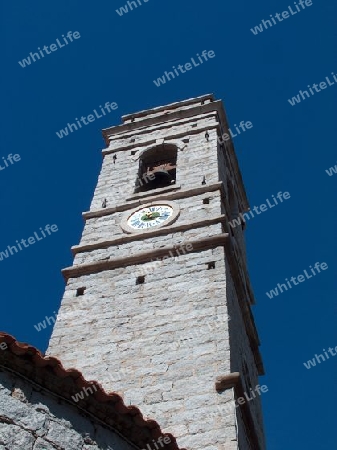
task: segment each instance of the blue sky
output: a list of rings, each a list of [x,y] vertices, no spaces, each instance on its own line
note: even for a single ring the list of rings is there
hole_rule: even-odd
[[[234,143],[251,206],[258,206],[280,191],[290,193],[292,198],[249,221],[246,233],[249,268],[257,302],[254,311],[261,341],[266,374],[261,380],[270,390],[262,396],[268,449],[277,450],[305,448],[327,450],[335,447],[336,356],[308,370],[302,364],[325,349],[337,347],[335,290],[336,268],[336,214],[335,203],[337,174],[330,176],[324,171],[336,165],[336,114],[337,82],[293,106],[287,101],[301,91],[337,72],[335,18],[337,6],[332,0],[317,2],[254,36],[250,29],[294,5],[293,1],[210,1],[152,0],[120,17],[115,10],[124,5],[124,0],[102,0],[98,3],[75,0],[54,2],[2,2],[2,126],[0,163],[3,167],[8,154],[19,154],[21,159],[0,171],[0,202],[2,213],[2,232],[0,236],[0,251],[49,224],[57,224],[58,231],[0,262],[2,301],[0,328],[45,351],[52,328],[37,332],[34,325],[58,309],[65,285],[60,270],[72,263],[70,247],[78,243],[83,227],[81,212],[88,210],[101,163],[100,151],[104,146],[100,129],[120,123],[121,115],[212,92],[224,102],[230,124],[251,120],[253,128],[235,138]],[[109,101],[118,103],[118,109],[60,140],[55,133],[78,117],[85,116]],[[216,57],[158,88],[152,82],[174,66],[184,64],[204,50],[213,50]],[[270,300],[265,294],[287,278],[299,275],[317,262],[326,262],[329,269]],[[79,38],[24,68],[17,63],[39,48],[60,41],[68,31],[81,33]]]

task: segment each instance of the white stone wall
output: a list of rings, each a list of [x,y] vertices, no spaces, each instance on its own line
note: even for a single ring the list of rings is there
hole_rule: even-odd
[[[66,367],[78,367],[88,379],[97,379],[106,390],[120,392],[127,404],[131,403],[139,406],[144,414],[157,420],[166,432],[171,432],[178,440],[180,446],[190,448],[206,448],[215,444],[229,442],[235,437],[234,416],[222,417],[216,406],[231,400],[232,392],[219,396],[215,390],[215,377],[231,372],[224,258],[223,248],[219,248],[185,255],[165,260],[153,273],[146,275],[145,284],[136,285],[135,266],[100,273],[69,280],[67,287],[68,295],[63,299],[62,308],[55,327],[49,351],[60,358]],[[85,296],[75,297],[76,288],[86,286]],[[79,303],[85,299],[84,306],[76,310],[71,306],[74,299]],[[209,261],[215,261],[215,269],[207,270]],[[80,338],[74,343],[74,335]]]
[[[206,142],[205,135],[205,131],[201,131],[197,134],[191,134],[189,142],[185,144],[180,137],[176,138],[176,133],[188,135],[189,131],[197,132],[199,127],[202,128],[216,124],[215,118],[211,119],[201,119],[197,122],[198,128],[192,128],[189,123],[183,125],[177,126],[175,131],[171,129],[165,133],[158,130],[146,136],[146,142],[163,139],[167,136],[167,142],[176,141],[184,149],[178,150],[177,166],[178,165],[176,184],[180,186],[184,189],[200,187],[204,174],[208,185],[218,181],[217,148],[216,144],[217,140],[216,130],[209,130],[210,137],[208,142]],[[132,155],[130,150],[121,151],[116,153],[117,158],[114,163],[113,154],[107,154],[104,158],[101,172],[99,176],[98,182],[91,205],[90,210],[96,210],[100,209],[104,199],[107,199],[107,207],[114,207],[117,205],[126,203],[126,200],[134,195],[134,189],[138,174],[139,162],[137,158],[138,153],[142,151],[145,147],[134,147],[139,152],[135,155]],[[149,147],[156,145],[149,143]]]
[[[6,372],[0,371],[0,450],[135,450],[133,446],[124,441],[120,436],[83,416],[79,414],[77,409],[43,392],[39,392],[29,383]]]
[[[165,245],[178,245],[183,242],[187,242],[204,237],[209,237],[222,231],[218,225],[208,227],[194,228],[181,232],[168,232],[168,235],[149,238],[145,236],[138,241],[130,242],[114,246],[78,253],[74,260],[74,265],[82,264],[109,258],[110,257],[118,257],[129,256],[138,252],[151,250],[162,247]],[[171,225],[186,225],[205,220],[216,219],[221,215],[221,210],[220,193],[217,191],[192,197],[175,200],[174,203],[179,206],[180,210],[179,218]],[[120,226],[121,220],[125,213],[116,213],[111,215],[87,220],[84,232],[81,241],[81,245],[89,244],[112,240],[125,235]],[[203,198],[209,198],[209,204],[203,204]]]

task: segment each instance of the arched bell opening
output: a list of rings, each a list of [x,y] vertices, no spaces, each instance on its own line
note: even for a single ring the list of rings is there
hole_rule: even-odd
[[[136,188],[135,192],[141,192],[169,186],[175,184],[176,180],[177,154],[177,146],[170,144],[163,144],[150,149],[142,154],[139,161],[140,161],[138,178],[136,182]]]

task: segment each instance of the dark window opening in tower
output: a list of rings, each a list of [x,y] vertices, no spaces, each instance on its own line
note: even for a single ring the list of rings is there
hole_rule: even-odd
[[[170,186],[176,183],[177,154],[177,150],[176,146],[168,144],[163,144],[145,152],[140,156],[139,165],[139,169],[135,192],[141,192]]]
[[[87,287],[81,287],[77,289],[76,292],[76,296],[80,296],[84,295],[86,288]]]

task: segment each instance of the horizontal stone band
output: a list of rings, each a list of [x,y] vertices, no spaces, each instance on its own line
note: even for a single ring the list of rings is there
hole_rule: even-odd
[[[111,246],[122,245],[122,244],[146,239],[168,234],[169,233],[175,233],[197,228],[206,227],[218,223],[222,223],[226,220],[225,215],[221,215],[210,219],[205,219],[201,221],[178,225],[172,225],[146,232],[146,234],[140,231],[141,232],[130,234],[126,234],[119,237],[111,240],[98,242],[93,244],[88,244],[84,245],[74,246],[71,249],[73,254],[75,255],[79,253],[99,249],[111,247]]]
[[[65,279],[74,278],[89,274],[96,273],[121,267],[125,267],[136,264],[149,261],[154,258],[158,258],[166,256],[180,247],[182,244],[180,245],[174,245],[135,254],[128,257],[122,257],[76,266],[69,267],[62,270],[62,273]],[[193,248],[190,253],[202,250],[223,246],[228,238],[228,233],[224,233],[203,239],[193,240],[188,242]]]

